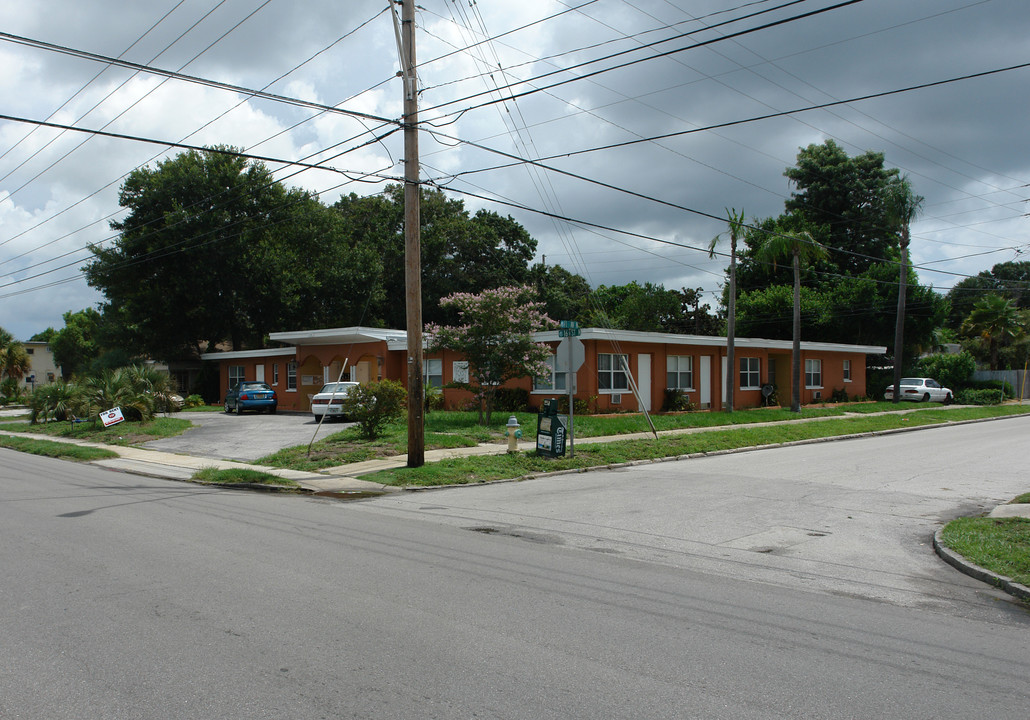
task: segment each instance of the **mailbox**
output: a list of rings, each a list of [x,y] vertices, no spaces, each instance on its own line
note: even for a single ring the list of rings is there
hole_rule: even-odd
[[[543,401],[541,409],[538,415],[538,424],[536,446],[538,455],[553,457],[565,456],[566,451],[567,429],[567,416],[558,415],[558,399],[547,399]]]

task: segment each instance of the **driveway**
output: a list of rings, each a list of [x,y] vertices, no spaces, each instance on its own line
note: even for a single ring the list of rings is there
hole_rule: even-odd
[[[344,423],[326,421],[319,429],[317,421],[311,414],[291,413],[230,415],[218,412],[186,412],[176,413],[175,417],[189,420],[196,426],[182,435],[148,442],[143,447],[158,450],[195,456],[250,462],[286,447],[308,444],[317,433],[317,439],[322,439],[348,426]]]

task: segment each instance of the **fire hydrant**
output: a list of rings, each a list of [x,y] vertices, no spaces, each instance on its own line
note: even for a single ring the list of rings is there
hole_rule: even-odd
[[[507,452],[514,453],[518,451],[518,441],[522,436],[522,432],[516,416],[512,415],[507,422],[505,435],[508,439],[508,445]]]

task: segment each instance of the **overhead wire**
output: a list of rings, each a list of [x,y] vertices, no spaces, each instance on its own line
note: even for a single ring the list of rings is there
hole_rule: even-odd
[[[295,66],[289,71],[281,75],[272,81],[265,85],[262,91],[266,90],[275,83],[281,80],[313,60],[315,58],[322,54],[341,41],[352,35],[359,30],[363,28],[386,11],[385,9],[378,12],[367,20],[363,22],[355,28],[334,41],[324,48],[306,59],[306,60]],[[45,220],[38,223],[32,227],[6,240],[0,242],[0,246],[1,246],[39,227],[46,222],[59,216],[84,201],[96,195],[116,182],[126,177],[128,173],[126,173],[102,187],[67,208]],[[211,124],[215,120],[212,120],[204,125],[183,137],[182,142]],[[214,119],[217,120],[246,102],[246,97],[244,99],[231,108]],[[295,124],[293,127],[294,128],[327,111],[323,110],[317,114],[301,121]],[[346,143],[350,141],[345,140],[337,143],[323,152],[326,152]],[[37,250],[50,245],[58,240],[53,240],[29,251],[30,252]],[[103,221],[112,217],[117,214],[120,210],[110,214],[106,218],[102,218],[98,221],[94,221],[91,225]],[[137,169],[161,156],[159,154],[152,157],[137,167]],[[250,147],[256,147],[275,137],[274,135]],[[342,152],[336,155],[323,161],[323,162],[334,159],[343,154]],[[9,258],[9,259],[0,263],[1,265],[12,260],[18,258]],[[345,102],[358,96],[356,95],[343,102]],[[306,159],[309,159],[315,155],[309,155]],[[29,253],[27,252],[17,257],[21,257]],[[369,132],[373,131],[366,128]],[[165,48],[166,51],[170,45]],[[379,128],[383,127],[382,123]],[[252,93],[250,97],[254,96]],[[86,228],[80,228],[81,230]]]

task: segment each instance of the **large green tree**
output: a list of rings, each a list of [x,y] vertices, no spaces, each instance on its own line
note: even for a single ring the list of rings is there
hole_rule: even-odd
[[[67,379],[87,371],[101,354],[100,331],[102,320],[101,313],[92,307],[77,311],[68,311],[63,314],[64,327],[53,332],[49,341],[55,363],[61,367],[62,375]]]
[[[986,295],[992,294],[1011,299],[1018,309],[1030,309],[1030,261],[1011,261],[996,264],[989,270],[982,271],[976,276],[965,278],[954,285],[947,295],[950,305],[949,318],[949,327],[956,330],[960,328],[962,323],[969,315],[978,301]]]
[[[591,294],[583,325],[649,332],[670,332],[685,325],[683,298],[678,291],[668,290],[661,284],[656,285],[649,282],[641,284],[635,281],[624,285],[598,286]]]
[[[420,222],[423,316],[425,322],[453,322],[454,311],[440,304],[440,299],[457,292],[477,293],[487,289],[514,284],[521,285],[530,281],[529,263],[536,252],[536,242],[523,227],[511,217],[484,210],[470,214],[461,200],[449,198],[440,190],[422,189],[420,199]],[[382,295],[370,306],[368,323],[401,328],[406,326],[405,304],[397,300],[404,297],[404,199],[402,186],[392,185],[378,195],[363,197],[353,194],[342,197],[333,207],[354,244],[373,251],[381,260],[379,283]]]
[[[807,332],[821,341],[893,346],[895,338],[902,243],[911,216],[898,211],[898,188],[911,189],[896,169],[886,169],[882,153],[868,152],[853,158],[832,141],[799,150],[796,166],[784,172],[795,188],[780,217],[753,220],[744,234],[744,248],[739,252],[737,324],[737,335],[787,339],[791,334],[792,295],[773,288],[793,285],[792,268],[786,265],[774,267],[762,260],[762,247],[778,235],[805,232],[828,251],[825,257],[801,267],[802,316]],[[933,345],[933,333],[943,323],[948,302],[931,288],[920,284],[910,268],[905,271],[904,355],[910,358]]]
[[[120,234],[111,246],[94,249],[94,258],[85,269],[88,282],[106,296],[105,313],[121,319],[124,342],[140,353],[169,359],[196,355],[202,348],[228,341],[234,349],[262,346],[268,332],[285,328],[356,321],[370,294],[381,291],[377,283],[382,261],[372,249],[353,248],[338,218],[311,194],[278,184],[265,164],[248,161],[225,147],[205,152],[188,151],[128,175],[118,199],[128,211],[124,218],[111,224]]]

